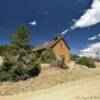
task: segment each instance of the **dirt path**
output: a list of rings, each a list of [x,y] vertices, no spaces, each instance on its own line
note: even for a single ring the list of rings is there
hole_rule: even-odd
[[[100,100],[100,76],[96,76],[94,77],[90,77],[82,79],[75,81],[70,82],[58,85],[54,87],[48,89],[36,91],[36,92],[24,94],[21,94],[17,96],[7,97],[0,97],[0,100]]]

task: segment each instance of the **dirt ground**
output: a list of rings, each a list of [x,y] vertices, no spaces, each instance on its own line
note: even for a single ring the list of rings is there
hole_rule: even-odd
[[[57,85],[60,84],[71,81],[75,82],[74,81],[82,78],[82,79],[86,77],[92,77],[98,75],[100,75],[100,63],[96,63],[96,68],[93,69],[89,68],[85,67],[87,66],[81,66],[79,65],[73,66],[74,63],[71,63],[70,68],[70,69],[63,70],[63,69],[52,66],[49,68],[43,69],[41,73],[38,77],[32,78],[25,81],[13,82],[15,83],[11,82],[8,82],[0,83],[0,95],[4,96],[5,95],[16,95],[21,93],[25,93],[37,91],[37,90],[49,88]]]
[[[4,97],[0,97],[0,100],[100,100],[100,75],[94,77],[90,77],[82,79],[72,82],[65,83],[52,87],[53,88],[43,89],[32,93],[22,94],[21,94],[17,96],[16,95],[14,96]]]
[[[96,68],[88,68],[85,66],[78,65],[74,66],[73,67],[74,63],[71,63],[70,68],[65,70],[52,66],[49,68],[43,69],[41,74],[37,77],[29,79],[25,81],[14,82],[8,82],[0,83],[0,100],[100,100],[99,95],[100,97],[100,63],[96,63]]]

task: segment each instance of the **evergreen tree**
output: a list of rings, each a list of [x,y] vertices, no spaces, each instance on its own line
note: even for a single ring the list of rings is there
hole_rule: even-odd
[[[31,39],[30,34],[27,30],[25,26],[20,26],[15,33],[15,34],[12,35],[12,43],[16,46],[24,46],[29,44],[27,43],[29,43]]]
[[[26,26],[20,26],[17,30],[12,36],[11,41],[12,39],[12,43],[10,49],[7,47],[9,46],[5,46],[4,49],[6,48],[7,52],[9,49],[9,51],[10,51],[12,52],[8,52],[6,54],[4,58],[4,62],[3,65],[0,66],[0,81],[15,81],[24,80],[31,77],[36,76],[40,73],[41,69],[40,64],[38,63],[36,63],[36,57],[34,53],[33,55],[32,49],[30,44],[29,46],[29,43],[31,39],[30,35],[26,28],[24,27]]]

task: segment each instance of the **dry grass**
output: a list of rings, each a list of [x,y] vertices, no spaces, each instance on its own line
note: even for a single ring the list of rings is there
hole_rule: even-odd
[[[3,63],[3,59],[0,55],[0,65],[4,64]]]
[[[22,93],[28,92],[35,91],[39,89],[42,89],[54,86],[55,85],[70,81],[74,81],[80,78],[88,77],[93,76],[100,75],[100,63],[96,63],[97,67],[98,68],[90,69],[84,66],[76,65],[74,68],[73,65],[74,65],[73,62],[69,65],[71,66],[70,69],[66,70],[61,69],[53,66],[49,68],[43,70],[41,74],[37,77],[29,79],[25,81],[21,81],[13,83],[12,82],[0,83],[0,95],[12,95]]]

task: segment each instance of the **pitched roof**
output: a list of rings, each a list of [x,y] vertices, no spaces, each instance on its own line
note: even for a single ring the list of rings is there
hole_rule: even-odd
[[[41,45],[34,48],[33,47],[33,51],[37,51],[47,49],[47,48],[51,48],[55,45],[56,45],[62,38],[69,49],[70,49],[68,45],[65,41],[63,37],[62,37],[55,39]]]

